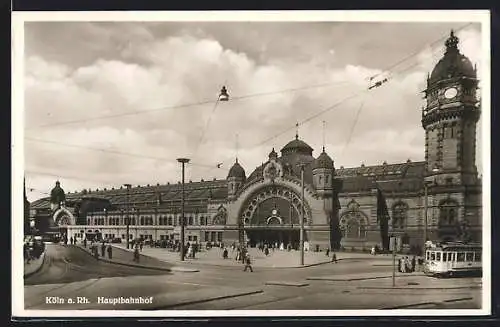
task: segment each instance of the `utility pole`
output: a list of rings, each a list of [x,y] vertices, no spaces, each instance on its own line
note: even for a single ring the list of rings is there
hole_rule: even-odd
[[[130,192],[131,184],[124,184],[124,185],[127,189],[127,206],[126,225],[126,246],[128,250],[129,248],[129,239],[130,231],[129,233],[130,225],[129,211],[130,201]]]
[[[181,211],[181,225],[180,246],[180,257],[181,261],[184,261],[184,252],[185,224],[185,189],[184,191],[185,185],[185,164],[189,162],[189,159],[185,158],[178,158],[177,160],[182,166],[182,184]]]
[[[301,169],[301,200],[302,206],[301,204],[300,225],[300,265],[303,266],[304,264],[304,221],[305,211],[304,180],[304,172],[305,166],[306,165],[302,164],[300,165]]]

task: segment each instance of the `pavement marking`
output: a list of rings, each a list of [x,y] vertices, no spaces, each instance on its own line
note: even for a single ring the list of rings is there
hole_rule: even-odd
[[[266,285],[285,286],[301,287],[310,285],[307,283],[293,282],[279,281],[269,281],[264,284]]]
[[[200,286],[209,287],[214,287],[214,285],[205,284],[193,283],[187,282],[169,281],[165,281],[165,283],[170,284],[188,285]]]

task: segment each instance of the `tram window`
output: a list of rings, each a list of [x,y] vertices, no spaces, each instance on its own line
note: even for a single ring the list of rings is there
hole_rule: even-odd
[[[435,260],[435,252],[431,252],[430,256],[430,260],[433,261]]]
[[[447,253],[445,251],[443,254],[443,261],[446,262],[448,257]]]
[[[426,252],[426,260],[429,260],[430,256],[430,252]]]
[[[481,262],[481,252],[475,252],[474,259],[474,261],[479,262]]]
[[[447,255],[448,257],[448,261],[453,261],[453,253],[449,252]]]
[[[465,259],[465,253],[463,252],[458,252],[457,255],[457,262],[463,262]]]
[[[466,261],[471,262],[473,261],[473,256],[475,255],[471,252],[467,252],[466,255]]]
[[[441,252],[437,252],[436,255],[436,261],[441,261]]]

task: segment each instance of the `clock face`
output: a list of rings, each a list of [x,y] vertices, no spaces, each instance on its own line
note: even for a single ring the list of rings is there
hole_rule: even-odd
[[[275,209],[273,210],[272,211],[272,215],[277,215],[277,210]]]
[[[450,99],[454,98],[457,94],[458,92],[456,88],[452,87],[447,89],[446,90],[444,94],[444,95],[446,99]]]

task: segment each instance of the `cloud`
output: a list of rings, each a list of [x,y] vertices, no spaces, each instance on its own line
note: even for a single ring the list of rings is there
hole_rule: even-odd
[[[293,56],[276,56],[266,62],[244,51],[226,47],[211,33],[192,33],[187,30],[174,36],[155,37],[152,31],[142,26],[126,25],[128,29],[135,30],[134,39],[126,48],[115,50],[115,55],[102,56],[87,64],[74,66],[35,55],[26,57],[26,136],[79,146],[75,147],[31,142],[26,142],[26,164],[31,170],[56,171],[63,175],[79,176],[82,180],[67,179],[69,185],[76,188],[102,185],[140,184],[179,180],[179,167],[175,159],[182,155],[193,159],[187,173],[187,179],[224,178],[236,155],[236,133],[239,141],[238,156],[248,174],[264,161],[273,146],[278,150],[295,137],[295,122],[309,121],[299,127],[299,136],[312,146],[317,156],[322,146],[322,119],[327,122],[326,138],[327,148],[337,165],[354,166],[363,161],[367,164],[424,159],[424,132],[420,125],[422,100],[420,92],[425,86],[425,76],[439,58],[442,44],[422,53],[413,60],[390,72],[376,65],[342,62],[342,46],[327,44],[323,50],[318,46],[310,51],[322,54],[317,58],[308,55],[298,56],[293,65]],[[470,30],[458,35],[463,41],[463,51],[473,59],[479,57],[477,43],[478,31]],[[102,38],[93,30],[96,40],[116,40],[117,26],[98,26],[106,31]],[[367,93],[368,78],[375,75],[379,78],[388,77],[389,82]],[[222,85],[227,85],[231,98],[229,102],[216,103],[217,95]],[[32,182],[49,190],[52,178],[34,176]],[[42,128],[36,126],[75,120],[81,122]],[[113,154],[108,151],[143,154],[145,158]],[[282,42],[293,49],[298,43],[291,38]],[[299,91],[277,92],[285,89],[307,87]],[[223,169],[214,169],[218,162],[224,162]],[[321,87],[309,87],[326,82],[332,83]],[[104,149],[100,151],[85,150],[84,147]],[[103,116],[115,116],[109,119],[95,119]],[[260,47],[272,46],[264,42]],[[122,44],[123,38],[114,43]],[[163,160],[151,159],[160,156]]]

